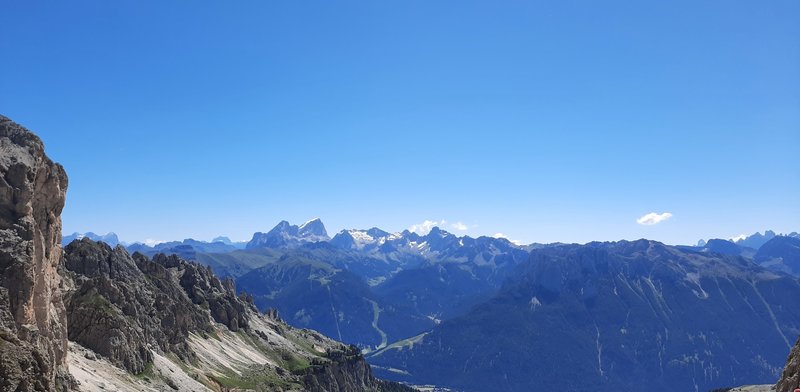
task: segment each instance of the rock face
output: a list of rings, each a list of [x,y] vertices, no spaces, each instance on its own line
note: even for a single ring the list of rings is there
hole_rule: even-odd
[[[6,117],[0,116],[0,389],[7,391],[44,391],[65,389],[69,385],[65,358],[67,349],[65,308],[62,299],[62,281],[59,273],[62,251],[60,245],[62,225],[60,215],[64,204],[68,181],[64,169],[46,157],[41,139]]]
[[[188,345],[189,334],[193,332],[203,335],[213,331],[211,320],[224,325],[233,332],[249,328],[248,310],[254,310],[246,298],[237,298],[232,279],[220,280],[207,267],[185,261],[174,255],[157,254],[152,260],[138,253],[131,255],[120,245],[112,249],[109,245],[86,238],[72,242],[65,249],[65,265],[76,287],[69,297],[68,308],[69,339],[108,358],[117,365],[133,373],[141,373],[154,358],[150,349],[156,347],[162,352],[175,354],[182,360],[191,362],[193,354]]]
[[[799,338],[794,347],[791,351],[782,375],[775,388],[777,392],[793,392],[796,388],[800,388],[800,340]]]
[[[238,295],[232,279],[218,279],[209,267],[186,261],[174,255],[157,254],[151,259],[139,253],[130,254],[121,246],[114,247],[85,238],[73,242],[65,248],[65,266],[73,286],[67,300],[69,339],[114,365],[143,378],[158,379],[152,371],[159,371],[159,358],[174,357],[186,368],[191,368],[192,378],[210,389],[214,386],[228,388],[243,386],[256,391],[275,390],[280,385],[295,385],[309,391],[381,391],[408,390],[399,385],[381,381],[375,378],[358,350],[330,340],[313,331],[293,329],[278,319],[276,313],[266,317],[258,313],[249,295]],[[144,385],[129,388],[148,390]]]
[[[189,332],[211,330],[209,318],[200,308],[193,306],[192,302],[174,281],[173,274],[181,265],[177,257],[164,257],[158,262],[153,262],[138,253],[131,256],[121,247],[112,248],[106,244],[85,238],[68,245],[65,249],[65,264],[74,282],[75,289],[69,297],[67,308],[68,312],[69,339],[107,358],[117,365],[133,373],[141,373],[153,359],[150,347],[158,347],[161,351],[172,353],[185,360],[192,359],[187,343]]]
[[[380,391],[391,390],[391,385],[374,378],[369,366],[363,359],[358,349],[352,346],[328,353],[327,358],[332,361],[312,363],[309,368],[305,370],[304,383],[309,392],[335,392],[358,391]],[[396,390],[406,390],[399,387],[395,386]]]

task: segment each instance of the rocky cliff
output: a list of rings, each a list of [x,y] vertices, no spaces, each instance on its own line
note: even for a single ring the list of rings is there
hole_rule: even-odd
[[[778,382],[775,388],[777,392],[793,392],[795,389],[800,388],[800,340],[799,338],[791,351],[780,380]]]
[[[65,248],[65,264],[74,282],[75,288],[68,300],[68,322],[69,339],[107,358],[113,363],[133,373],[141,373],[153,360],[152,347],[164,352],[171,353],[184,360],[193,360],[187,341],[190,332],[210,332],[212,328],[208,315],[198,307],[193,306],[192,302],[173,280],[172,272],[162,264],[153,262],[137,253],[132,258],[121,246],[112,249],[109,245],[84,238],[73,242]]]
[[[62,254],[60,245],[62,225],[60,215],[65,202],[65,196],[68,180],[64,169],[46,157],[42,141],[29,131],[5,117],[0,116],[0,389],[6,391],[38,391],[61,390],[68,388],[66,364],[67,341],[66,336],[66,315],[62,297],[62,282],[59,271]]]

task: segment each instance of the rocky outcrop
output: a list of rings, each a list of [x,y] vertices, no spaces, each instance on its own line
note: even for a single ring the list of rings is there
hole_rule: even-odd
[[[64,169],[45,156],[43,143],[37,136],[4,116],[0,116],[0,391],[45,391],[66,389],[69,383],[66,366],[66,316],[62,296],[62,282],[59,272],[62,255],[60,243],[62,226],[60,215],[64,204],[68,181]]]
[[[192,360],[192,353],[187,343],[190,332],[205,333],[212,331],[211,320],[223,324],[234,332],[248,328],[247,310],[255,310],[244,298],[237,298],[232,280],[219,280],[207,267],[185,261],[174,255],[157,254],[152,260],[139,253],[131,255],[121,246],[112,249],[109,245],[86,238],[72,242],[65,249],[65,264],[72,277],[75,288],[68,302],[69,326],[69,339],[89,348],[129,371],[135,373],[142,372],[153,359],[150,349],[155,348],[162,352],[175,354],[183,360]]]
[[[363,359],[358,348],[352,346],[337,350],[332,350],[327,353],[325,361],[315,361],[305,372],[304,383],[308,391],[315,392],[339,392],[362,391],[374,391],[381,390],[381,382],[373,377],[369,366]]]
[[[192,351],[188,348],[187,339],[190,332],[211,330],[209,317],[201,308],[195,307],[175,280],[175,270],[154,262],[139,254],[129,255],[123,247],[112,248],[104,243],[85,238],[74,242],[65,247],[65,265],[72,278],[75,288],[68,300],[69,339],[84,346],[109,359],[114,363],[133,373],[141,373],[153,359],[151,348],[156,348],[163,352],[172,353],[185,360],[191,360]]]
[[[800,388],[800,337],[791,351],[782,375],[775,388],[777,392],[793,392],[795,389]]]
[[[231,331],[235,332],[248,327],[248,319],[246,313],[248,309],[254,309],[251,298],[249,304],[246,297],[237,298],[234,280],[228,278],[221,280],[215,276],[209,267],[187,262],[174,255],[157,254],[153,259],[154,262],[168,268],[177,268],[181,270],[180,285],[194,304],[208,310],[215,321],[228,327]]]

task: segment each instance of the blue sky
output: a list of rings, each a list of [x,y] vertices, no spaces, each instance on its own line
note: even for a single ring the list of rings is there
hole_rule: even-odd
[[[64,231],[117,232],[123,240],[209,238],[222,234],[242,240],[285,219],[296,223],[320,216],[331,231],[377,226],[394,232],[425,221],[445,221],[449,231],[473,236],[500,233],[524,242],[583,241],[650,238],[672,243],[690,243],[700,238],[732,236],[770,228],[780,232],[800,230],[800,7],[797,1],[601,1],[351,1],[261,2],[137,1],[7,2],[0,30],[1,113],[39,133],[50,155],[65,166],[70,177]],[[650,212],[672,214],[655,225],[639,225],[636,220]]]

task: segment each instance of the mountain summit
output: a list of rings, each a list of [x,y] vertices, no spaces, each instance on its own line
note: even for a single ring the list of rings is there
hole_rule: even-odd
[[[284,220],[277,224],[273,229],[266,233],[256,232],[250,242],[246,245],[246,249],[270,248],[275,249],[279,249],[294,248],[307,243],[312,243],[331,240],[320,218],[316,218],[305,223],[299,226],[291,224]]]
[[[329,239],[325,226],[319,218],[315,218],[299,226],[298,231],[299,236],[305,238],[313,237],[322,238],[325,240]]]

